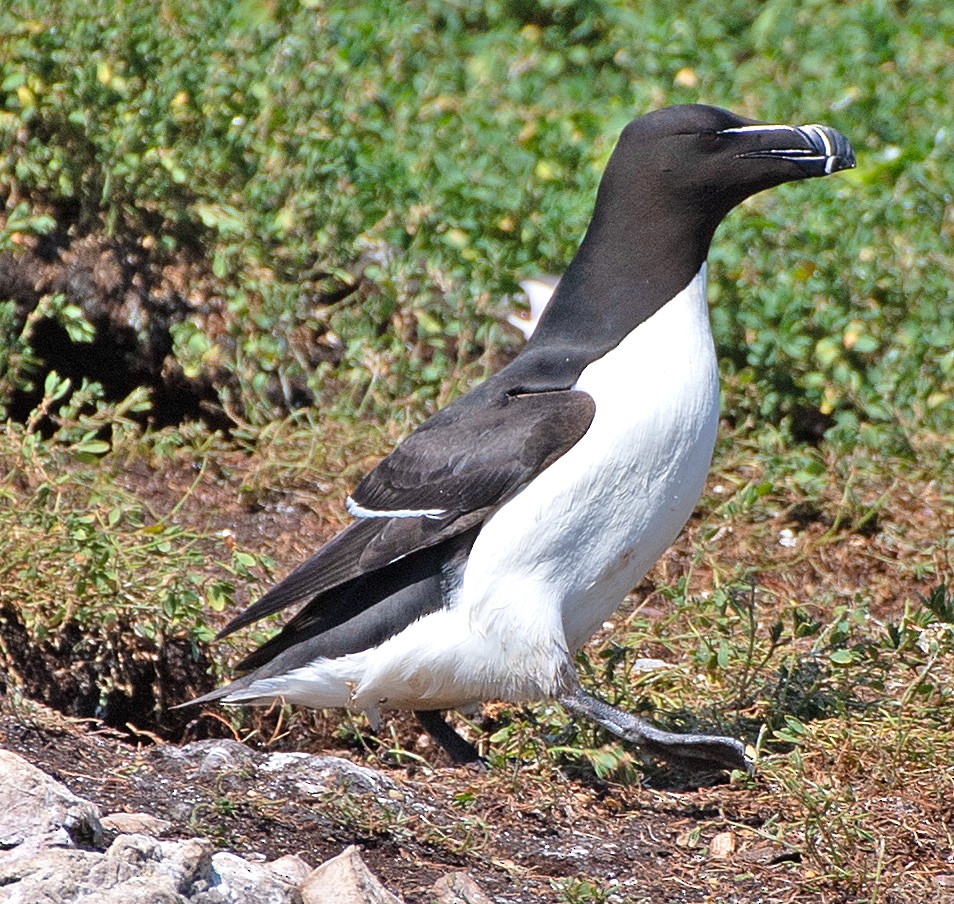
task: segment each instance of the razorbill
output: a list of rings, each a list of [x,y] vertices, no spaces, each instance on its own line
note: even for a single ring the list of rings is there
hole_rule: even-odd
[[[743,744],[733,738],[667,733],[582,691],[572,656],[605,621],[681,531],[700,497],[712,456],[719,415],[719,381],[706,301],[706,255],[718,223],[746,197],[780,184],[854,167],[854,155],[847,139],[832,128],[759,123],[711,106],[685,105],[653,111],[626,126],[602,176],[589,228],[529,341],[513,362],[424,422],[360,482],[346,503],[354,521],[222,630],[220,637],[293,604],[304,604],[278,634],[237,664],[245,676],[192,702],[267,703],[277,699],[318,708],[342,707],[366,712],[374,724],[382,708],[414,710],[423,725],[457,762],[477,759],[477,751],[445,722],[441,711],[498,699],[516,702],[551,699],[655,754],[706,769],[746,767]]]

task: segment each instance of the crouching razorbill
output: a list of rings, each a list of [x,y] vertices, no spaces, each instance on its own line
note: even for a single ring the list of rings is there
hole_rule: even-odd
[[[445,722],[441,711],[498,699],[516,702],[553,699],[653,754],[705,769],[746,767],[743,744],[733,738],[667,733],[582,691],[572,656],[613,612],[680,532],[699,500],[713,452],[719,414],[719,381],[706,301],[706,256],[717,225],[744,198],[785,182],[826,175],[855,166],[848,140],[832,128],[759,123],[707,105],[663,108],[635,120],[624,129],[602,178],[587,233],[527,344],[513,362],[424,422],[360,482],[346,503],[354,521],[223,629],[220,637],[290,605],[304,604],[277,635],[238,663],[245,676],[193,702],[266,703],[277,699],[318,708],[343,707],[368,713],[373,723],[382,708],[413,710],[425,728],[457,762],[477,759],[477,751]]]

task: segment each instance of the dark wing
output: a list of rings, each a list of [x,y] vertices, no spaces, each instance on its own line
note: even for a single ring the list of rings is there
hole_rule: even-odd
[[[368,520],[359,520],[350,525],[319,549],[317,553],[294,570],[258,600],[229,622],[216,636],[220,639],[249,624],[286,607],[321,594],[333,587],[346,582],[360,572],[359,561],[364,548],[386,527],[386,522],[375,522]]]
[[[310,599],[318,608],[333,607],[338,595],[328,591],[422,549],[432,547],[466,531],[483,521],[496,507],[578,442],[592,421],[596,406],[591,397],[580,391],[564,390],[509,396],[504,393],[475,407],[471,400],[483,401],[478,393],[466,395],[424,423],[363,479],[352,497],[352,511],[369,516],[360,517],[219,632],[219,638],[290,605]],[[433,514],[414,516],[408,513],[427,511]]]
[[[377,571],[365,573],[314,598],[286,623],[280,632],[244,658],[235,668],[240,671],[258,669],[292,647],[296,650],[270,669],[271,674],[279,674],[290,661],[296,668],[318,658],[334,658],[376,646],[420,618],[444,605],[445,582],[454,569],[469,552],[479,527],[455,536],[439,545],[421,549]]]
[[[455,518],[499,503],[575,445],[591,424],[596,405],[590,396],[580,391],[565,390],[527,394],[503,395],[482,407],[457,410],[451,405],[414,432],[362,480],[351,497],[351,509],[354,514],[386,517],[414,513],[434,519]]]
[[[230,621],[216,636],[220,639],[247,625],[287,607],[308,600],[333,600],[334,594],[326,595],[359,577],[381,568],[415,551],[431,547],[462,532],[482,520],[490,509],[484,509],[460,518],[445,519],[440,521],[422,518],[392,518],[358,519],[329,541],[252,605]]]

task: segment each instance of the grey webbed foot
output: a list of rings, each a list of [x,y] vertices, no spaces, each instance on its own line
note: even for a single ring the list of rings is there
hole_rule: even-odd
[[[653,726],[644,720],[620,710],[586,693],[581,688],[559,699],[560,704],[572,714],[588,718],[616,736],[637,746],[644,751],[695,772],[738,769],[751,772],[751,764],[745,754],[744,745],[737,739],[715,735],[685,734],[664,731]]]

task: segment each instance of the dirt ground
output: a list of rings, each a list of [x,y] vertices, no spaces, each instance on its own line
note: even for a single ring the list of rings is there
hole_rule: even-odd
[[[447,871],[467,870],[490,896],[502,902],[714,902],[857,901],[808,872],[798,853],[773,841],[769,829],[778,815],[772,790],[759,780],[691,789],[680,775],[651,770],[642,786],[599,781],[591,771],[571,775],[528,758],[483,771],[453,767],[428,742],[410,716],[398,716],[384,726],[412,756],[404,764],[362,747],[355,732],[342,731],[334,714],[294,717],[290,725],[263,719],[253,746],[339,755],[381,770],[396,785],[393,808],[342,793],[316,798],[276,797],[273,786],[252,768],[208,776],[165,754],[178,745],[144,730],[131,733],[105,728],[94,720],[73,719],[9,696],[0,707],[0,744],[20,754],[107,812],[148,812],[171,821],[174,836],[205,835],[223,848],[273,858],[296,852],[314,866],[355,843],[378,878],[410,904],[430,901],[430,885]],[[238,543],[274,553],[280,570],[290,567],[336,526],[329,508],[277,500],[250,508],[235,490],[235,483],[250,479],[238,457],[227,475],[194,485],[193,470],[170,468],[158,473],[135,463],[118,478],[160,511],[180,504],[177,517],[205,531],[232,530]],[[232,731],[214,712],[188,725],[179,742]],[[692,530],[662,564],[671,576],[690,553]]]
[[[611,787],[570,780],[543,779],[531,764],[513,764],[508,776],[447,766],[384,767],[383,773],[397,785],[395,810],[353,801],[364,812],[348,820],[339,800],[273,799],[266,779],[250,770],[204,775],[163,754],[167,744],[133,746],[117,734],[46,715],[15,713],[8,704],[0,723],[0,742],[99,806],[103,812],[147,812],[171,821],[174,836],[206,835],[223,848],[272,858],[296,852],[314,866],[352,844],[360,845],[365,861],[386,886],[409,902],[429,902],[429,887],[444,873],[466,869],[495,900],[515,902],[614,900],[631,902],[784,901],[790,896],[798,859],[769,843],[738,843],[737,823],[758,827],[772,816],[771,802],[762,795],[722,786],[692,791]],[[417,803],[413,808],[399,805],[403,799]],[[323,749],[322,753],[355,753]]]

